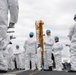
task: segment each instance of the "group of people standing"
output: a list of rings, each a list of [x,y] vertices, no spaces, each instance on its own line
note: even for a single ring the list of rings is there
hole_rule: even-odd
[[[46,36],[44,38],[44,70],[48,70],[52,71],[52,61],[51,57],[52,53],[53,52],[55,60],[56,68],[57,71],[61,71],[63,66],[62,65],[62,61],[61,50],[63,49],[63,45],[59,42],[59,37],[57,36],[54,37],[54,40],[51,36],[51,31],[50,30],[46,30]],[[34,35],[33,31],[31,35],[31,32],[27,41],[26,39],[25,46],[24,45],[26,52],[26,61],[24,62],[26,62],[25,66],[25,70],[29,70],[31,68],[27,67],[29,66],[29,62],[31,59],[32,65],[32,70],[35,70],[36,68],[35,63],[35,59],[36,59],[38,58],[34,58],[36,50],[36,41],[33,37]],[[70,68],[69,72],[76,72],[76,24],[74,26],[73,24],[70,28],[69,35],[68,35],[71,42],[70,48],[69,52],[70,50],[70,56],[71,70]],[[39,67],[40,67],[39,70],[41,70],[41,59],[40,59],[36,61],[38,61],[39,64],[40,62]],[[76,22],[76,13],[74,16],[74,21]],[[39,55],[36,56],[40,56],[40,58],[42,57]]]
[[[14,27],[15,23],[17,23],[18,17],[19,6],[18,5],[18,0],[0,0],[0,73],[1,71],[5,72],[9,69],[13,70],[14,68],[14,63],[12,62],[15,62],[15,67],[16,65],[17,69],[21,69],[30,70],[30,60],[31,62],[31,70],[35,70],[37,65],[38,70],[41,70],[41,53],[42,49],[41,48],[41,44],[38,44],[38,48],[36,44],[36,39],[32,36],[34,36],[34,33],[32,32],[29,33],[29,38],[25,41],[24,45],[24,49],[26,49],[22,52],[19,52],[19,47],[17,44],[16,49],[17,50],[14,54],[12,51],[13,48],[11,49],[12,42],[11,44],[10,40],[7,35],[7,30],[8,28],[12,28]],[[56,70],[60,71],[62,70],[61,55],[61,51],[63,48],[62,44],[59,42],[59,38],[58,36],[54,37],[54,40],[51,36],[51,30],[46,30],[46,36],[44,38],[44,70],[48,70],[52,71],[52,61],[51,56],[53,51],[53,53],[55,58]],[[71,69],[70,71],[76,72],[76,24],[74,25],[70,28],[69,34],[69,38],[71,42],[70,49],[70,55]],[[9,9],[10,17],[9,27],[8,26],[8,11]],[[76,21],[76,13],[74,16],[74,21]]]
[[[44,38],[44,70],[46,71],[50,70],[48,71],[52,71],[52,65],[53,67],[52,62],[52,57],[51,59],[52,55],[52,51],[53,52],[55,59],[56,57],[55,62],[56,66],[56,70],[61,71],[62,69],[62,65],[61,50],[63,49],[63,45],[59,42],[59,37],[57,36],[54,37],[54,40],[51,36],[51,31],[52,30],[48,29],[46,30],[46,34]],[[25,63],[25,70],[30,70],[30,60],[31,62],[31,67],[32,65],[31,70],[35,70],[37,66],[38,70],[42,70],[41,59],[41,55],[42,49],[40,43],[38,44],[38,48],[37,46],[37,42],[35,38],[34,37],[34,33],[32,32],[29,33],[29,37],[25,42],[24,46],[25,52],[25,58],[26,56],[25,60],[26,58]]]
[[[12,42],[9,42],[5,51],[4,50],[5,56],[5,58],[7,62],[7,67],[5,67],[9,70],[15,70],[13,69],[22,70],[27,70],[25,71],[29,70],[33,70],[33,71],[37,69],[40,70],[42,70],[42,63],[41,65],[42,59],[41,53],[42,51],[41,44],[39,43],[37,43],[35,36],[34,38],[34,33],[32,32],[29,33],[29,38],[27,39],[26,40],[23,47],[25,49],[22,51],[19,45],[16,45],[15,51],[12,46]],[[54,55],[56,67],[56,70],[59,71],[63,70],[62,69],[62,64],[61,51],[63,48],[62,44],[60,43],[59,42],[59,37],[57,36],[54,37],[54,40],[51,36],[51,30],[47,29],[46,32],[46,36],[44,38],[44,70],[47,71],[52,71],[53,66],[52,64],[52,60],[51,56],[52,58],[52,52]],[[31,65],[30,64],[31,61]],[[31,66],[31,68],[29,67]]]

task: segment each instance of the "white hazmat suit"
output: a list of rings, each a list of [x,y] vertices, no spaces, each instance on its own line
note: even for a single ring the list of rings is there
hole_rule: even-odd
[[[25,60],[25,50],[22,50],[21,53],[21,59],[22,63],[21,61],[21,67],[19,68],[24,69],[25,69],[25,62],[24,64]]]
[[[62,71],[62,59],[61,50],[63,49],[63,45],[59,42],[55,42],[57,43],[54,43],[53,48],[53,53],[55,58],[56,70],[58,71]]]
[[[7,32],[8,20],[8,9],[10,12],[10,22],[15,23],[17,22],[18,16],[18,0],[0,0],[0,40],[6,37]]]
[[[25,50],[25,60],[26,58],[25,63],[25,70],[30,70],[30,62],[31,60],[31,64],[32,68],[31,70],[34,70],[36,69],[35,62],[36,49],[36,40],[33,36],[32,38],[29,37],[25,42],[24,46]]]
[[[45,48],[44,53],[44,69],[49,69],[49,66],[52,66],[52,61],[51,57],[52,53],[52,47],[54,43],[54,41],[52,37],[50,36],[45,36],[44,41],[44,50]]]
[[[4,51],[3,53],[4,44],[7,42],[5,42],[6,40],[5,39],[7,35],[8,19],[8,9],[10,13],[10,22],[12,23],[16,23],[18,18],[18,1],[16,0],[0,0],[0,54],[1,56],[0,57],[3,56]],[[8,70],[7,66],[4,64],[7,64],[2,62],[6,62],[5,61],[4,57],[0,58],[4,60],[0,60],[0,70]],[[5,40],[5,41],[4,42],[4,40]],[[6,67],[6,68],[5,69],[5,67]]]
[[[6,35],[5,39],[2,40],[0,45],[1,45],[0,54],[1,56],[0,57],[1,61],[0,59],[0,70],[4,70],[7,71],[8,69],[8,59],[7,61],[8,55],[8,51],[6,49],[9,43],[10,39],[8,35]],[[1,57],[2,57],[3,58],[1,58]]]
[[[70,27],[69,35],[69,39],[71,40],[70,52],[70,56],[71,66],[71,70],[72,70],[76,71],[76,24]]]
[[[16,49],[14,53],[16,60],[17,69],[21,69],[22,67],[22,62],[23,64],[21,53],[20,49]]]
[[[37,69],[40,70],[41,70],[41,54],[42,48],[40,47],[38,48],[37,49],[36,59]]]
[[[8,48],[6,49],[8,52],[7,61],[8,59],[8,69],[12,70],[15,69],[14,62],[14,58],[13,51],[12,44],[10,44],[6,47]]]

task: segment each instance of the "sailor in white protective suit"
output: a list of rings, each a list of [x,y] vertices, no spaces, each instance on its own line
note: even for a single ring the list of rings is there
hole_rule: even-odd
[[[38,44],[37,52],[36,57],[36,61],[37,69],[40,70],[41,70],[41,53],[42,51],[41,44]]]
[[[16,50],[14,52],[16,64],[18,70],[21,70],[22,68],[22,64],[23,64],[21,52],[19,45],[16,45]]]
[[[32,32],[29,33],[29,38],[25,41],[24,45],[25,51],[25,60],[26,58],[25,63],[25,68],[26,72],[28,70],[30,70],[30,60],[31,62],[31,68],[32,66],[31,70],[35,70],[36,69],[35,62],[36,58],[35,60],[36,52],[36,39],[34,37],[34,33]]]
[[[7,57],[8,65],[8,69],[11,70],[15,69],[14,62],[14,58],[13,51],[14,53],[12,46],[12,42],[10,41],[6,49],[6,50],[8,53]]]
[[[7,69],[9,68],[5,65],[8,64],[4,62],[7,60],[4,59],[3,54],[3,49],[7,49],[3,47],[5,46],[3,45],[7,42],[5,42],[6,40],[5,39],[7,35],[8,21],[8,11],[9,9],[10,17],[9,27],[13,27],[17,21],[18,17],[18,9],[19,11],[18,6],[18,1],[16,0],[0,0],[0,70],[5,71],[9,70]]]
[[[10,40],[10,37],[8,35],[6,35],[6,38],[1,42],[4,43],[3,46],[2,50],[0,50],[0,52],[1,54],[0,54],[0,64],[1,64],[0,67],[1,69],[0,72],[6,72],[8,70],[8,61],[7,58],[8,58],[8,51],[6,49],[9,43]],[[5,43],[4,42],[5,42]]]
[[[25,69],[25,62],[24,64],[25,60],[25,50],[23,49],[21,49],[21,62],[22,60],[20,69],[23,70]]]
[[[52,37],[51,36],[51,32],[48,28],[48,30],[46,30],[46,36],[44,38],[44,70],[48,70],[52,71],[52,58],[51,60],[52,52],[52,47],[54,43],[54,41]]]
[[[71,67],[71,71],[75,71],[76,73],[76,15],[75,13],[74,18],[75,24],[70,27],[69,36],[70,42],[71,40],[70,51],[70,57]]]
[[[59,37],[57,36],[54,37],[55,41],[55,42],[53,46],[53,52],[55,60],[56,70],[58,71],[62,71],[63,66],[62,65],[62,59],[61,50],[63,49],[63,45],[59,42]]]

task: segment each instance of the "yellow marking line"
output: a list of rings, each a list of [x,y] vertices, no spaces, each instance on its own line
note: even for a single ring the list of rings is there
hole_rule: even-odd
[[[34,72],[29,74],[30,75],[37,74],[35,73],[40,72],[38,70]]]

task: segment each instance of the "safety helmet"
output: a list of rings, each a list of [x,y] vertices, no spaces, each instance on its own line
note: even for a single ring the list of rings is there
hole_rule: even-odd
[[[48,29],[47,28],[46,33],[50,33],[51,31],[52,30]]]
[[[74,16],[74,19],[76,19],[76,13]]]
[[[16,49],[19,49],[19,45],[16,45]]]
[[[34,36],[34,34],[35,33],[31,32],[28,34]]]
[[[55,36],[54,39],[59,39],[59,37],[57,36]]]

